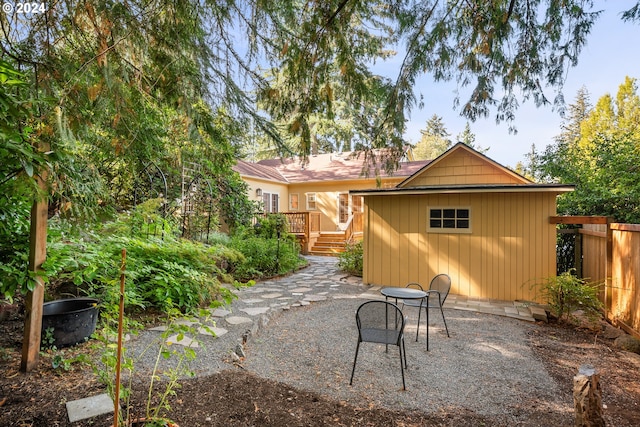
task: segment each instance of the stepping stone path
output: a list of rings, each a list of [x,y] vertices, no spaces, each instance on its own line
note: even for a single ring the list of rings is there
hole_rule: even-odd
[[[309,256],[310,266],[300,271],[287,276],[256,283],[255,286],[234,290],[237,296],[230,307],[210,309],[214,324],[208,325],[213,334],[202,327],[197,328],[199,335],[218,338],[224,335],[232,328],[244,325],[254,327],[242,332],[243,345],[249,334],[257,332],[256,326],[264,322],[264,316],[268,317],[275,312],[309,305],[314,302],[343,298],[384,299],[379,293],[380,287],[363,286],[359,277],[349,276],[337,269],[337,259],[332,257]],[[483,312],[507,316],[529,321],[542,320],[539,316],[543,309],[520,302],[506,302],[475,299],[451,295],[444,307]],[[168,338],[172,344],[185,346],[198,347],[198,340],[186,336],[178,342],[175,335]],[[194,321],[184,319],[183,324],[194,326]],[[165,331],[166,327],[151,328],[150,331]]]
[[[184,319],[178,323],[190,326],[198,336],[184,335],[180,341],[176,335],[169,336],[167,341],[176,346],[189,346],[197,350],[197,359],[192,362],[192,368],[196,375],[212,374],[226,368],[225,363],[240,363],[245,354],[243,348],[250,336],[266,325],[271,317],[285,311],[333,299],[357,298],[362,300],[385,299],[380,293],[380,287],[363,285],[360,278],[347,275],[337,269],[337,259],[332,257],[309,256],[310,266],[286,276],[258,282],[254,286],[232,291],[238,296],[230,305],[209,310],[211,317],[205,320]],[[490,301],[450,295],[444,307],[490,313],[534,322],[533,310],[538,321],[544,310],[527,303],[519,302]],[[143,331],[138,337],[132,337],[127,346],[128,356],[140,355],[137,369],[141,372],[145,370],[151,371],[156,360],[152,350],[147,357],[144,350],[157,343],[161,333],[167,330],[167,326],[159,326]],[[87,403],[78,401],[67,405],[70,419],[79,420],[95,415],[81,412]],[[105,400],[103,396],[94,398]]]

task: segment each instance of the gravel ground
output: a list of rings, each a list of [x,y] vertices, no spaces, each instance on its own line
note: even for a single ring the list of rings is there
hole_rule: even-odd
[[[573,409],[560,399],[557,385],[531,351],[527,343],[527,335],[533,326],[525,322],[497,316],[458,310],[445,310],[451,338],[447,337],[440,318],[434,314],[430,331],[430,351],[426,351],[423,324],[419,342],[415,342],[416,309],[408,308],[409,322],[405,331],[408,368],[406,372],[407,390],[403,392],[397,347],[391,346],[386,354],[383,346],[366,342],[361,346],[352,387],[349,382],[357,339],[355,312],[362,299],[342,299],[317,303],[285,312],[273,320],[247,343],[244,367],[260,376],[282,382],[304,390],[313,391],[363,407],[378,405],[392,409],[417,409],[428,412],[471,411],[503,420],[506,425],[526,417],[527,411],[533,407],[557,414],[568,413]]]

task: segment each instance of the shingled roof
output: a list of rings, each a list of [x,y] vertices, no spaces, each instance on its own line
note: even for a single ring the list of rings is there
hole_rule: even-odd
[[[239,161],[234,169],[242,175],[282,182],[295,183],[334,180],[354,180],[363,178],[363,156],[357,157],[352,152],[342,153],[319,154],[307,157],[306,162],[299,158],[291,158],[262,160],[257,163],[251,163]],[[393,177],[408,177],[429,163],[429,161],[415,161],[411,162],[399,162],[399,169],[393,173]],[[382,172],[383,177],[391,176]]]
[[[275,168],[270,166],[238,160],[233,169],[242,176],[249,176],[257,178],[261,178],[267,180],[287,183],[289,181]]]

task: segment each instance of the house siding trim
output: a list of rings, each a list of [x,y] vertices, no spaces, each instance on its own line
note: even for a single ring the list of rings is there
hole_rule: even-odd
[[[439,186],[411,187],[405,188],[379,189],[357,190],[351,190],[350,194],[354,195],[369,196],[415,195],[442,194],[484,193],[511,193],[534,192],[549,192],[557,194],[574,191],[576,185],[556,184],[527,184],[519,185],[515,184],[499,185],[483,185]]]

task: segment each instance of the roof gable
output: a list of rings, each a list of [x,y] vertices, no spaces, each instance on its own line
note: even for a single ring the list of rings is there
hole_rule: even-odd
[[[406,188],[422,186],[447,185],[496,184],[506,185],[515,184],[531,184],[529,180],[494,161],[463,143],[458,143],[405,180],[398,184],[397,188]]]

